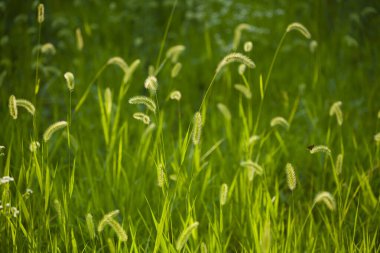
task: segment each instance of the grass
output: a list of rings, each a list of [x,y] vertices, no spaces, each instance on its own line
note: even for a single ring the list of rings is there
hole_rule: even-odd
[[[132,1],[106,3],[78,1],[61,3],[45,2],[43,23],[37,20],[38,1],[17,4],[9,1],[0,2],[1,20],[0,111],[2,132],[0,136],[0,252],[11,252],[379,252],[380,145],[378,136],[380,124],[379,76],[378,72],[380,5],[346,1],[300,1],[289,5],[286,1],[255,3],[247,1]],[[252,50],[244,50],[247,41],[252,41]]]

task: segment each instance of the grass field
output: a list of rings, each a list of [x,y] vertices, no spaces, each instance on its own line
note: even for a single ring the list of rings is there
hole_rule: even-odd
[[[290,1],[213,0],[127,1],[5,1],[0,2],[0,252],[380,252],[380,5],[377,1],[324,0]]]

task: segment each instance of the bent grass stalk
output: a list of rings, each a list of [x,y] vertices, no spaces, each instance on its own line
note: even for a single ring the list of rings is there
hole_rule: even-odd
[[[43,135],[44,142],[45,142],[49,141],[52,135],[56,132],[63,128],[64,128],[68,125],[66,121],[60,121],[53,124],[47,128]]]
[[[177,251],[180,251],[186,243],[188,240],[190,236],[193,231],[194,230],[199,226],[199,222],[194,222],[194,223],[187,227],[181,234],[178,239],[176,243],[176,247]]]

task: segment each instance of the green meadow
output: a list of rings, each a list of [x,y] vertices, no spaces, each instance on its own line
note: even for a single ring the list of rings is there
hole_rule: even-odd
[[[0,8],[0,252],[309,252],[380,252],[380,3],[376,1],[334,0],[279,1],[223,0],[121,0],[27,1],[1,0]]]

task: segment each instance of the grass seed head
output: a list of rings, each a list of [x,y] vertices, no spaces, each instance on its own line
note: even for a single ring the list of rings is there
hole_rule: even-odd
[[[64,77],[66,81],[67,86],[70,92],[72,92],[74,89],[75,84],[74,75],[70,72],[66,72],[64,75]]]
[[[252,27],[248,24],[244,23],[242,23],[237,26],[236,27],[234,31],[233,46],[233,50],[237,50],[238,47],[240,42],[242,31],[247,30],[251,30]]]
[[[252,69],[255,68],[255,63],[248,57],[240,53],[233,53],[229,54],[222,59],[218,65],[216,71],[216,75],[227,65],[234,62],[238,62],[247,66],[247,67]]]
[[[51,43],[45,43],[45,44],[41,46],[40,51],[41,49],[41,53],[45,54],[49,54],[54,55],[56,52],[56,50],[53,44]]]
[[[311,34],[310,33],[306,27],[300,23],[296,22],[289,24],[286,30],[286,32],[289,32],[293,30],[300,32],[306,39],[310,39],[311,38]]]
[[[310,149],[310,153],[313,154],[318,153],[320,152],[325,153],[329,155],[331,155],[331,151],[327,146],[321,145],[316,145],[318,146],[314,146]]]
[[[44,6],[41,2],[38,6],[37,20],[39,24],[43,23],[44,21]]]
[[[105,90],[104,94],[105,102],[105,109],[108,119],[110,119],[110,117],[112,110],[112,92],[108,86]]]
[[[378,133],[375,135],[374,134],[374,139],[377,144],[380,144],[380,132]]]
[[[172,61],[174,63],[176,63],[177,62],[180,55],[186,48],[184,45],[177,45],[168,49],[166,53],[166,57]]]
[[[88,231],[91,239],[93,240],[95,237],[95,229],[93,219],[93,217],[89,212],[86,216],[86,222]]]
[[[244,73],[246,69],[246,65],[244,64],[240,64],[238,68],[238,72],[240,76],[241,74],[241,76],[245,74]]]
[[[143,113],[139,112],[133,114],[133,118],[134,118],[142,122],[147,125],[151,124],[150,123],[150,117],[147,115]]]
[[[252,50],[253,46],[252,42],[250,41],[248,41],[244,43],[244,51],[246,52],[250,52]]]
[[[249,88],[244,85],[240,84],[235,84],[234,87],[237,91],[241,92],[247,99],[251,99],[252,98],[252,94]]]
[[[53,134],[61,129],[66,127],[69,124],[65,121],[59,121],[49,126],[45,131],[43,135],[43,139],[45,143],[46,142],[50,139]]]
[[[157,78],[155,76],[149,75],[151,76],[148,76],[144,83],[144,87],[149,90],[153,92],[154,92],[158,89],[158,85]]]
[[[192,140],[194,145],[198,145],[200,141],[202,129],[202,119],[201,114],[200,112],[196,112],[196,113],[193,120],[193,129]]]
[[[121,57],[117,56],[111,58],[107,61],[107,65],[115,65],[121,68],[125,74],[128,72],[128,66],[126,62]]]
[[[180,101],[181,99],[181,92],[177,90],[173,91],[172,91],[169,96],[169,97],[171,100],[175,100]]]
[[[148,109],[155,113],[156,109],[156,105],[154,101],[150,98],[145,96],[136,96],[129,99],[129,101],[130,104],[141,104],[145,105]]]
[[[76,36],[76,45],[78,50],[81,51],[82,51],[83,47],[84,47],[84,43],[82,35],[81,30],[80,28],[76,28],[76,32],[75,30]]]
[[[190,236],[193,231],[194,230],[199,226],[199,222],[194,222],[194,223],[187,227],[181,234],[178,239],[176,243],[176,247],[177,251],[180,251],[186,243],[188,240]]]
[[[30,152],[34,153],[35,152],[37,151],[40,146],[40,143],[37,141],[33,141],[29,144],[29,148]]]
[[[173,78],[177,77],[179,73],[182,68],[182,64],[178,62],[174,65],[174,66],[171,71],[171,77]]]
[[[33,104],[29,101],[24,99],[16,99],[16,105],[19,107],[21,107],[25,109],[33,116],[34,116],[35,112],[35,108]]]
[[[327,207],[329,209],[332,211],[334,211],[336,208],[336,203],[334,198],[331,193],[324,191],[319,193],[318,193],[314,199],[313,205],[314,205],[320,202],[323,202]]]
[[[16,99],[14,95],[11,95],[9,98],[9,104],[8,102],[9,108],[9,112],[11,116],[13,119],[17,119],[18,113]]]
[[[258,175],[262,175],[264,170],[261,165],[260,165],[257,163],[250,160],[245,160],[247,161],[242,161],[240,162],[240,166],[247,168],[254,171],[254,173],[257,173]]]
[[[329,114],[331,116],[336,115],[336,118],[339,126],[340,124],[340,127],[343,123],[343,114],[341,108],[342,103],[341,101],[337,101],[330,107]]]
[[[217,106],[218,109],[222,114],[225,119],[225,120],[230,121],[231,119],[231,113],[227,106],[222,103],[218,103]]]
[[[224,184],[221,185],[220,190],[220,205],[222,206],[226,204],[228,197],[228,185],[224,183]]]
[[[343,154],[339,154],[337,157],[335,167],[337,175],[341,174],[342,173],[343,161]]]
[[[271,127],[280,126],[284,127],[285,129],[289,129],[290,126],[288,122],[285,118],[281,117],[276,117],[272,119],[270,123]]]
[[[290,190],[293,191],[296,187],[296,175],[293,167],[292,164],[288,163],[287,163],[286,167],[286,171],[287,183]]]

